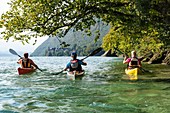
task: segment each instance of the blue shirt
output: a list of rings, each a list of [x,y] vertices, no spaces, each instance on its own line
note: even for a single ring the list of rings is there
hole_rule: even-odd
[[[81,65],[83,65],[84,64],[82,60],[76,59],[78,60],[78,64]],[[66,66],[66,68],[70,68],[71,64],[71,60]]]

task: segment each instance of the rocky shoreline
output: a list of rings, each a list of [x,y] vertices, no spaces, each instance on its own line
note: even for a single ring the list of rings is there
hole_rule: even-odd
[[[149,64],[159,64],[170,65],[170,49],[168,49],[164,50],[160,51],[162,52],[156,53],[151,52],[146,54],[146,55],[139,57],[139,59],[143,62],[147,62]],[[122,57],[122,55],[118,56],[116,54],[116,52],[112,53],[111,50],[107,50],[109,51],[104,51],[100,52],[99,56],[103,56],[108,57],[106,56],[114,57]]]
[[[143,57],[141,57],[141,61],[143,62],[147,62],[149,64],[159,64],[170,65],[170,49],[165,49],[167,50],[163,50],[159,53],[151,53],[153,52],[149,53],[150,54]]]

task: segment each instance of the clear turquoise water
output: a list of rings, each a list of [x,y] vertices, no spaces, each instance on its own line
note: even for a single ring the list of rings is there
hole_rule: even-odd
[[[141,75],[139,81],[131,81],[127,80],[124,71],[125,66],[121,64],[123,60],[119,58],[107,57],[90,57],[85,60],[89,65],[83,67],[86,71],[85,76],[81,79],[74,80],[76,81],[67,80],[65,76],[66,72],[59,75],[51,75],[48,73],[53,73],[61,71],[65,67],[66,63],[70,60],[70,57],[37,57],[31,58],[38,64],[40,68],[46,70],[43,72],[37,71],[30,75],[18,76],[16,69],[20,66],[16,63],[18,57],[0,57],[0,113],[67,113],[170,113],[170,79],[167,79],[168,75],[170,76],[170,69],[168,66],[156,65],[146,65],[144,66],[156,73],[150,73],[145,75]],[[159,79],[158,76],[164,77]]]

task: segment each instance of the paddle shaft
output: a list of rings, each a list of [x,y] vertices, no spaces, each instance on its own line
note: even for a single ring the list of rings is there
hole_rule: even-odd
[[[82,61],[89,57],[89,56],[84,57],[86,58],[81,59],[81,61]]]
[[[52,73],[49,74],[53,75],[57,75],[63,72],[65,70],[61,70],[60,72]]]

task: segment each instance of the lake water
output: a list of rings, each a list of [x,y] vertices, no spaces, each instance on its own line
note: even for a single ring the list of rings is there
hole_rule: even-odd
[[[54,75],[48,74],[61,71],[65,67],[66,63],[70,60],[70,57],[32,57],[32,58],[44,72],[37,71],[30,75],[19,76],[17,72],[18,64],[16,63],[18,59],[17,57],[0,57],[0,113],[170,113],[170,70],[169,66],[161,65],[144,65],[144,69],[152,70],[152,72],[139,76],[139,80],[133,81],[128,80],[124,72],[126,66],[122,64],[122,58],[106,57],[90,57],[85,60],[89,65],[83,67],[86,72],[85,76],[81,79],[73,81],[66,79],[65,72],[58,75]]]

